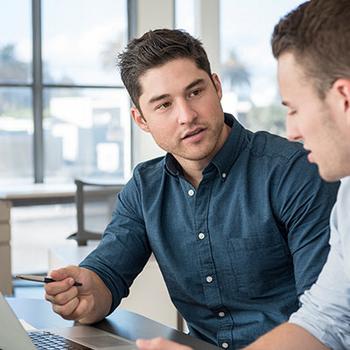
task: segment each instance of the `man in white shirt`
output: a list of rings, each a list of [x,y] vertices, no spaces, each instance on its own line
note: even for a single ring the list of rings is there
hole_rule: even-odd
[[[283,104],[288,108],[287,117],[287,133],[290,140],[303,141],[305,149],[309,151],[308,160],[318,165],[320,174],[325,180],[332,181],[341,179],[341,185],[331,217],[331,248],[328,259],[316,283],[300,298],[301,308],[293,314],[288,322],[268,333],[249,346],[246,350],[264,350],[268,349],[289,350],[350,349],[350,0],[312,0],[304,3],[280,20],[276,26],[272,38],[273,53],[278,62],[278,77]],[[139,340],[137,344],[143,350],[186,350],[190,348],[159,338],[152,340]]]

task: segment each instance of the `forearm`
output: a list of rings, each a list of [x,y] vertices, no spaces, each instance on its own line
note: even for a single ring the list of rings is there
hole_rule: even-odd
[[[80,323],[89,324],[97,322],[103,319],[110,311],[112,303],[112,295],[110,291],[99,276],[94,272],[90,270],[86,269],[91,275],[92,283],[93,287],[91,291],[91,296],[93,297],[89,300],[93,304],[89,306],[90,312],[85,316],[79,320]],[[88,302],[88,299],[86,299],[82,302]]]
[[[256,341],[243,350],[298,350],[302,349],[315,350],[328,350],[328,348],[303,328],[294,324],[290,323],[285,323],[268,333],[261,337]]]

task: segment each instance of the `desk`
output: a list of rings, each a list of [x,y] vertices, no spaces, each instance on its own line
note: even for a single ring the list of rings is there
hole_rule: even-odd
[[[17,206],[24,206],[37,205],[52,204],[73,203],[75,199],[75,185],[73,184],[56,185],[42,184],[32,184],[19,186],[14,189],[9,190],[0,188],[0,277],[0,291],[6,295],[12,295],[13,291],[12,286],[11,259],[11,251],[10,247],[11,235],[11,208]]]
[[[147,318],[132,312],[121,309],[118,309],[106,319],[96,324],[96,327],[132,340],[139,338],[151,338],[161,336],[190,346],[199,350],[213,350],[218,348],[212,345],[160,324]],[[45,328],[54,328],[72,326],[74,322],[64,320],[53,312],[49,303],[43,300],[35,299],[30,299],[8,298],[8,301],[16,314],[18,318],[22,319],[29,323],[36,328],[40,329]]]

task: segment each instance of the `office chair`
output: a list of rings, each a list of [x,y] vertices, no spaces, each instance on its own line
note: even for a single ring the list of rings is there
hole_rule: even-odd
[[[109,222],[114,209],[117,193],[120,192],[123,186],[112,181],[88,179],[75,179],[76,191],[75,200],[77,216],[77,231],[66,238],[76,240],[79,246],[86,246],[88,240],[100,240],[106,226]]]

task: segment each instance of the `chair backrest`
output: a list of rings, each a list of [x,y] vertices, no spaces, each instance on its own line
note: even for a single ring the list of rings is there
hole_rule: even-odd
[[[103,232],[107,224],[109,223],[116,201],[117,194],[122,190],[123,186],[115,182],[103,180],[83,179],[75,179],[76,189],[76,197],[75,197],[77,216],[77,232],[69,237],[75,239],[78,243],[78,245],[86,245],[88,240],[93,240],[100,239]]]

